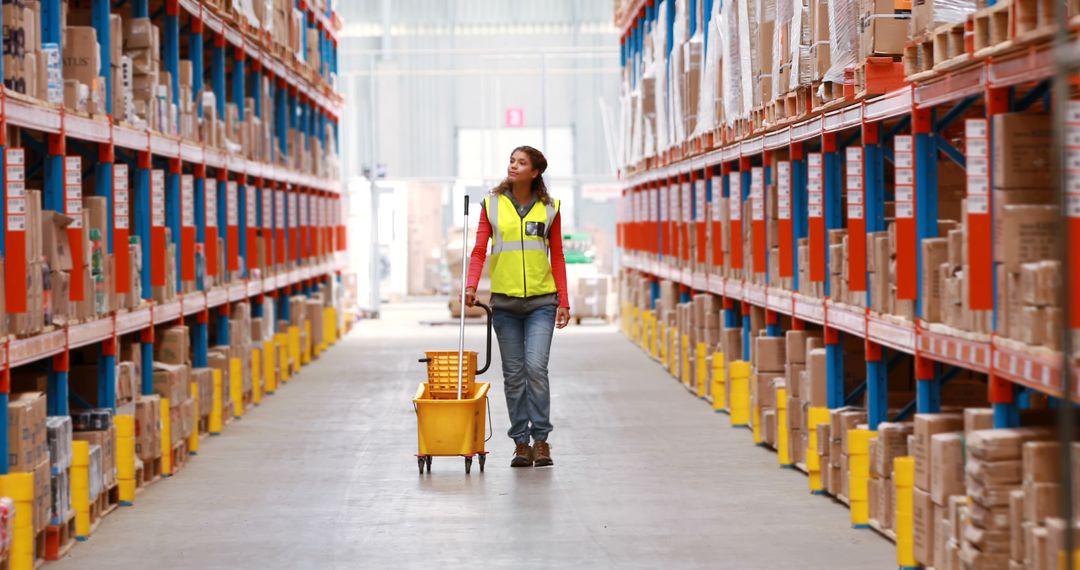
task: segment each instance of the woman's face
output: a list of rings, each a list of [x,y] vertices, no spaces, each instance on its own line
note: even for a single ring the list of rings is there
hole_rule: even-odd
[[[507,174],[508,179],[514,182],[534,179],[538,173],[534,168],[527,154],[521,151],[517,151],[512,154],[508,167]]]

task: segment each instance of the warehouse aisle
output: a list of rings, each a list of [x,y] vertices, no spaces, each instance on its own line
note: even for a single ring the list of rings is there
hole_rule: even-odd
[[[354,332],[218,438],[204,441],[202,453],[177,476],[154,486],[138,497],[137,506],[110,516],[89,541],[73,549],[71,558],[50,567],[62,570],[93,568],[309,568],[506,566],[535,567],[647,567],[776,568],[894,568],[894,548],[871,531],[850,529],[844,508],[807,493],[804,476],[777,468],[775,455],[752,446],[748,432],[727,428],[726,417],[712,413],[609,326],[576,326],[556,335],[552,364],[555,431],[551,439],[556,468],[512,470],[508,467],[512,444],[504,435],[507,426],[498,373],[493,402],[494,433],[487,473],[465,476],[461,459],[435,458],[431,475],[418,476],[415,459],[415,421],[410,399],[424,372],[416,359],[424,348],[454,347],[456,327],[418,325],[418,320],[445,317],[445,305],[413,303],[386,308],[382,322],[362,322]],[[483,327],[471,326],[467,334],[473,346],[481,346]]]

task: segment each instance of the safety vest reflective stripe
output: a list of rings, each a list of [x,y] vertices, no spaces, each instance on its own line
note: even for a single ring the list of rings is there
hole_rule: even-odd
[[[491,252],[492,255],[502,254],[505,251],[518,251],[522,250],[529,251],[547,251],[547,245],[545,241],[537,240],[527,240],[523,241],[509,241],[499,240],[493,244]]]

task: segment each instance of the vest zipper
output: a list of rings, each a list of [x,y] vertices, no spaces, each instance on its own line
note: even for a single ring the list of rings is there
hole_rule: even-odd
[[[523,275],[523,287],[524,297],[528,297],[527,290],[527,275],[525,258],[524,239],[525,236],[524,231],[524,217],[519,222],[521,255]]]

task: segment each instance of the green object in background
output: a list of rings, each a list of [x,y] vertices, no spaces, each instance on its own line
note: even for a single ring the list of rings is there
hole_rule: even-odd
[[[588,264],[593,262],[594,256],[594,251],[589,234],[582,232],[572,232],[563,234],[565,260],[567,264]]]

